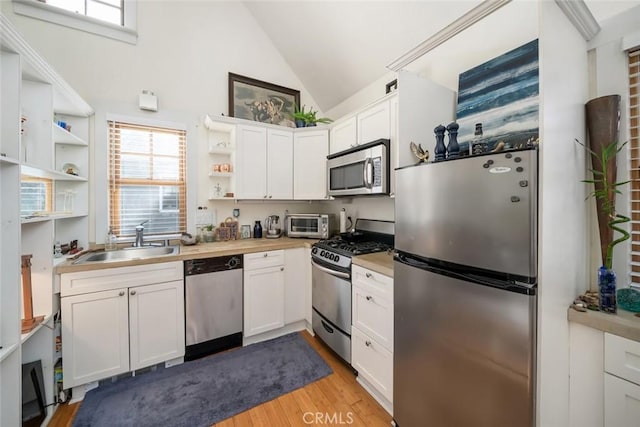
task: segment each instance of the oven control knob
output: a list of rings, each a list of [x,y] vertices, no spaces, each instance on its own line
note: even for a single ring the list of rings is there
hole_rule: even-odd
[[[311,252],[313,254],[317,254],[318,250],[318,248],[314,247]]]

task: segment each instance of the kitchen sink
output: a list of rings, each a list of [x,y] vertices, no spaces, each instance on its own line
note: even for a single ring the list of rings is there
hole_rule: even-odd
[[[107,262],[126,261],[161,257],[179,254],[179,246],[174,246],[152,247],[132,248],[128,248],[112,251],[107,251],[91,252],[82,256],[73,262],[73,264],[80,264],[94,262]]]

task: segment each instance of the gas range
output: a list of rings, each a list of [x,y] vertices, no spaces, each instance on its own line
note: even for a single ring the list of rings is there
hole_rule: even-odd
[[[321,240],[313,245],[311,253],[313,259],[330,268],[350,273],[352,260],[353,256],[386,251],[393,248],[393,222],[383,221],[365,220],[357,219],[356,228],[354,233],[345,235],[345,238],[338,237],[333,239]],[[348,240],[352,238],[358,240]]]

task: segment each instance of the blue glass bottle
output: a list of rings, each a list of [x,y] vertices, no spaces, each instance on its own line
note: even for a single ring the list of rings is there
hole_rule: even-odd
[[[598,273],[599,306],[599,310],[606,313],[615,314],[617,311],[616,288],[616,275],[614,270],[605,268],[605,266],[600,266]]]

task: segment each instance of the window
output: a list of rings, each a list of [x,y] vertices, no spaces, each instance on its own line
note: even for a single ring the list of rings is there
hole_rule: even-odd
[[[52,212],[52,182],[50,179],[42,178],[38,178],[26,176],[22,176],[21,180],[20,207],[20,212],[21,216],[30,216],[38,212]]]
[[[109,121],[109,216],[110,224],[117,236],[135,236],[135,226],[149,219],[145,227],[145,234],[172,234],[186,231],[186,186],[185,171],[186,131],[180,130],[139,125],[114,121]]]
[[[13,0],[14,12],[23,15],[72,28],[135,44],[137,40],[136,25],[136,0]]]
[[[631,226],[632,230],[631,253],[631,272],[632,282],[636,283],[640,283],[640,93],[640,49],[629,52],[629,132],[630,136],[629,145],[630,150],[631,208]]]
[[[124,26],[123,11],[123,0],[40,0],[41,2],[78,14],[94,18],[117,25]]]

